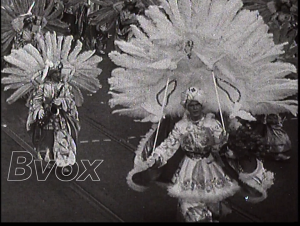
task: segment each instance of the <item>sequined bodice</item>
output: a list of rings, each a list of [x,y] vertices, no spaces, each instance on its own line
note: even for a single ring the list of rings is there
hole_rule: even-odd
[[[187,152],[191,152],[196,153],[203,154],[207,153],[207,149],[206,147],[210,145],[213,141],[213,137],[209,128],[203,126],[204,122],[204,121],[203,119],[197,122],[188,122],[186,128],[186,130],[182,137],[181,143],[181,147]]]

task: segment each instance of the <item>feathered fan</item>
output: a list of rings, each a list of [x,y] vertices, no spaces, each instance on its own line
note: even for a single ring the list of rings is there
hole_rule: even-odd
[[[32,43],[34,39],[34,35],[40,32],[45,33],[48,31],[54,31],[60,34],[69,34],[69,25],[61,20],[63,13],[64,7],[61,1],[55,0],[8,0],[4,1],[1,1],[1,42],[2,48],[1,52],[5,55],[10,53],[10,50],[14,44],[16,49],[17,48],[21,47],[28,43]]]
[[[179,104],[181,93],[191,86],[197,86],[205,92],[207,97],[206,110],[216,112],[221,111],[233,116],[241,115],[251,119],[251,115],[287,112],[297,114],[298,102],[288,98],[298,92],[298,84],[297,80],[286,79],[285,76],[296,71],[295,66],[278,60],[279,56],[284,53],[283,48],[287,43],[275,45],[272,36],[268,31],[268,27],[258,13],[247,10],[241,10],[243,5],[241,0],[205,0],[201,1],[193,0],[162,0],[160,6],[150,6],[145,15],[137,17],[140,27],[131,24],[134,37],[129,41],[115,41],[122,52],[113,51],[109,55],[113,62],[120,67],[114,70],[109,81],[112,97],[110,101],[111,107],[122,106],[123,108],[114,110],[114,113],[127,115],[147,121],[158,122],[163,115],[182,115],[184,111],[183,107]]]
[[[17,50],[12,50],[11,54],[7,56],[4,56],[4,60],[11,64],[11,67],[4,68],[1,72],[11,74],[7,77],[3,77],[1,82],[5,85],[4,90],[17,89],[6,101],[11,104],[24,95],[32,91],[35,86],[33,81],[37,79],[42,83],[50,69],[54,68],[61,63],[63,65],[62,70],[63,75],[67,76],[67,81],[71,86],[72,84],[75,97],[76,105],[80,107],[83,102],[83,96],[80,89],[95,93],[100,88],[100,84],[97,76],[101,73],[101,69],[97,67],[98,63],[102,61],[102,58],[94,54],[94,50],[82,52],[82,44],[79,40],[72,51],[73,36],[57,36],[55,32],[51,33],[47,32],[45,36],[41,36],[37,39],[39,48],[34,47],[32,44],[28,44]]]
[[[243,0],[244,4],[244,8],[252,11],[257,10],[269,27],[269,32],[274,35],[274,40],[275,44],[286,42],[288,43],[284,48],[285,53],[280,56],[282,60],[293,64],[298,68],[298,45],[297,41],[298,31],[298,1],[294,0],[280,0],[276,1],[272,0],[258,0],[254,1],[250,0]],[[298,74],[292,74],[290,76],[296,77]]]
[[[285,23],[283,22],[288,21],[292,24],[297,23],[298,11],[297,13],[298,7],[298,1],[296,0],[243,0],[244,6],[245,9],[254,10],[258,10],[259,14],[262,16],[266,23],[270,23],[268,22],[275,23],[273,22],[280,24]]]

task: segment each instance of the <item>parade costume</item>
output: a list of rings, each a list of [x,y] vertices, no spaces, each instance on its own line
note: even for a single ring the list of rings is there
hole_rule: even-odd
[[[289,136],[285,130],[283,129],[283,125],[284,121],[280,115],[278,114],[269,114],[271,115],[266,115],[265,118],[263,132],[265,140],[265,143],[269,145],[269,149],[267,155],[272,156],[276,160],[287,160],[291,157],[284,155],[291,150],[292,146]]]
[[[185,115],[182,120],[175,124],[174,128],[169,135],[153,152],[147,160],[148,164],[154,161],[161,161],[161,166],[165,165],[178,149],[180,145],[185,155],[172,179],[172,184],[168,186],[168,194],[179,199],[179,205],[182,214],[187,221],[201,221],[205,220],[212,221],[212,213],[209,206],[213,206],[218,207],[219,202],[236,193],[239,188],[237,183],[226,175],[223,170],[219,159],[214,155],[219,155],[220,148],[224,143],[223,131],[220,123],[214,118],[212,114],[208,114],[197,121],[192,121],[189,115]],[[203,94],[193,94],[198,91],[190,92],[188,89],[187,97],[183,101],[183,105],[188,105],[190,100],[196,100],[203,104]],[[194,87],[190,89],[196,90]]]
[[[102,58],[94,54],[96,50],[90,51],[82,51],[82,43],[78,40],[72,49],[73,36],[57,36],[55,32],[52,33],[48,32],[43,36],[39,36],[37,48],[30,44],[16,50],[12,50],[12,54],[3,57],[11,66],[3,69],[1,73],[10,74],[6,77],[2,78],[1,82],[5,85],[4,90],[13,89],[17,90],[6,100],[9,104],[13,103],[24,95],[28,94],[29,109],[26,126],[27,131],[31,133],[33,144],[38,155],[47,162],[52,161],[60,167],[72,165],[76,164],[77,143],[77,139],[80,128],[78,113],[77,108],[83,104],[83,96],[80,89],[82,89],[95,94],[101,86],[98,77],[102,70],[97,67]]]
[[[2,43],[1,51],[2,55],[6,55],[10,53],[11,48],[16,49],[30,43],[36,46],[36,36],[44,34],[48,31],[54,31],[60,35],[68,35],[70,32],[69,25],[61,20],[64,8],[62,1],[54,0],[6,0],[1,2],[1,25],[2,23],[1,32],[1,45]]]
[[[114,41],[120,50],[109,53],[111,60],[119,67],[113,70],[109,80],[111,98],[109,102],[115,113],[132,117],[141,122],[153,122],[152,127],[141,141],[136,151],[133,169],[128,173],[127,182],[132,189],[139,191],[147,189],[149,184],[143,180],[143,176],[155,181],[161,172],[148,163],[156,152],[161,156],[163,164],[172,156],[180,144],[181,137],[189,127],[193,131],[198,127],[191,122],[186,114],[185,106],[179,104],[180,96],[190,87],[195,87],[204,93],[203,113],[207,115],[199,125],[204,135],[215,132],[210,125],[219,126],[226,135],[225,114],[229,119],[240,118],[249,122],[256,121],[256,115],[267,115],[275,113],[290,113],[297,115],[298,101],[293,97],[298,91],[297,79],[289,79],[285,76],[298,71],[294,65],[281,61],[280,57],[284,52],[283,48],[287,43],[275,44],[264,21],[257,13],[242,9],[242,0],[222,0],[218,1],[208,0],[197,1],[191,0],[161,0],[159,6],[150,6],[145,12],[145,16],[137,15],[138,25],[131,25],[132,37],[129,41]],[[264,200],[267,196],[267,191],[273,183],[273,173],[265,170],[260,159],[256,157],[248,170],[249,163],[242,165],[234,152],[225,148],[224,155],[219,154],[225,166],[218,167],[223,164],[211,163],[212,169],[206,161],[210,158],[203,155],[193,160],[191,153],[187,152],[183,145],[184,159],[180,164],[179,174],[173,177],[173,184],[168,187],[169,194],[184,200],[189,197],[219,201],[235,194],[240,188],[259,193],[257,197],[253,196],[252,202]],[[223,193],[213,191],[211,196],[201,189],[187,192],[183,192],[186,184],[188,190],[196,186],[192,179],[204,180],[212,177],[210,173],[220,180],[214,185],[226,188]],[[158,144],[158,134],[165,117],[181,117],[182,121],[178,122],[164,143]],[[202,221],[206,212],[209,221],[215,205],[209,207],[201,202],[190,204],[190,206],[202,206],[193,211],[198,217],[190,218],[191,214],[184,214],[186,221]],[[211,113],[219,114],[220,122],[208,117]],[[198,133],[194,132],[185,141],[195,141]],[[214,155],[214,161],[220,163],[218,155]],[[183,211],[187,210],[189,205],[183,205]],[[231,178],[226,181],[224,173]],[[137,184],[137,175],[142,175]],[[204,184],[208,189],[212,187]]]
[[[107,39],[112,36],[112,40],[128,40],[132,38],[131,25],[133,24],[137,24],[138,22],[136,18],[137,15],[143,15],[145,10],[150,5],[158,4],[159,0],[93,0],[92,3],[100,8],[91,12],[88,16],[89,24],[96,27],[97,32],[98,32],[102,42],[105,43],[109,40]],[[104,45],[102,51],[106,49],[106,45]],[[115,48],[119,48],[116,45]]]
[[[208,113],[200,119],[196,121],[192,120],[187,112],[180,121],[175,124],[174,128],[169,134],[167,138],[156,147],[146,161],[142,161],[142,153],[136,157],[135,162],[136,168],[128,174],[128,183],[133,189],[141,191],[143,188],[139,182],[134,179],[135,174],[141,173],[135,170],[143,168],[141,172],[149,170],[148,168],[154,169],[163,167],[179,148],[183,149],[184,155],[176,171],[167,187],[168,192],[170,196],[178,198],[180,211],[184,219],[189,222],[202,221],[212,222],[214,217],[219,217],[228,214],[222,209],[226,208],[222,202],[227,198],[234,195],[246,186],[252,188],[260,193],[259,197],[250,197],[250,201],[256,202],[261,201],[267,197],[266,191],[273,185],[274,176],[272,172],[267,171],[263,166],[262,162],[258,159],[256,166],[252,169],[250,173],[240,170],[242,166],[237,167],[236,161],[232,155],[227,158],[221,158],[223,146],[226,146],[227,139],[220,122],[216,120],[214,114]],[[199,93],[196,88],[192,87],[184,94],[182,105],[187,106],[191,100],[196,100],[202,104],[206,101],[203,93]],[[231,173],[227,174],[228,167],[235,169],[237,173],[233,178]],[[223,161],[228,161],[228,165],[226,169]],[[257,177],[261,182],[257,185]]]
[[[27,131],[32,131],[32,141],[38,153],[42,158],[42,155],[47,162],[54,160],[57,166],[62,167],[75,164],[76,160],[76,146],[80,127],[77,109],[72,91],[72,87],[68,84],[61,81],[54,81],[49,79],[38,86],[32,95],[30,102],[29,112],[27,122]]]
[[[287,43],[284,47],[284,53],[278,57],[280,60],[294,64],[297,68],[298,62],[298,40],[297,42],[298,34],[298,0],[269,0],[261,1],[243,0],[244,8],[253,11],[258,11],[268,25],[269,27],[269,32],[273,34],[274,43],[278,44],[286,42]],[[297,73],[293,73],[288,76],[292,78],[297,78]]]

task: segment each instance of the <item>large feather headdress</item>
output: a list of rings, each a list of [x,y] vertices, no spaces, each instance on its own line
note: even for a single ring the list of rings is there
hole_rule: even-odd
[[[130,5],[134,8],[133,11],[137,11],[136,14],[141,14],[138,12],[141,12],[150,5],[152,5],[157,4],[157,0],[91,0],[91,2],[99,6],[101,8],[98,10],[94,10],[89,16],[91,25],[96,25],[98,30],[105,29],[105,31],[107,31],[115,25],[120,18],[123,10],[129,5]]]
[[[69,28],[69,24],[62,21],[63,12],[64,8],[62,1],[56,0],[5,0],[1,2],[1,52],[6,55],[10,52],[11,47],[14,42],[20,27],[23,22],[23,19],[29,16],[34,16],[36,20],[33,24],[33,26],[40,27],[39,29],[33,29],[31,32],[35,34],[39,32],[45,33],[48,31],[54,31],[58,34],[62,34],[66,35],[70,32]]]
[[[181,93],[191,86],[197,87],[206,93],[206,110],[216,112],[222,111],[234,116],[242,112],[253,115],[286,112],[297,114],[298,102],[289,97],[298,93],[298,81],[285,78],[288,74],[297,72],[296,67],[289,63],[282,62],[277,58],[284,53],[283,47],[288,43],[274,44],[272,33],[268,33],[268,27],[256,11],[242,10],[243,4],[241,0],[161,0],[161,6],[150,6],[146,11],[144,16],[138,16],[139,26],[131,25],[134,36],[130,41],[115,41],[122,52],[113,51],[108,55],[118,67],[113,72],[109,80],[111,97],[110,104],[112,108],[120,107],[112,112],[126,115],[146,121],[158,122],[163,115],[182,115],[184,111],[183,107],[179,104]]]
[[[72,36],[57,36],[55,32],[47,32],[44,36],[37,37],[38,43],[38,47],[35,47],[31,44],[27,44],[22,48],[12,50],[11,54],[7,56],[4,56],[4,60],[10,64],[10,66],[2,70],[2,73],[10,74],[6,77],[2,78],[1,82],[5,85],[4,90],[15,89],[16,91],[6,100],[10,104],[14,102],[21,97],[35,89],[36,81],[42,83],[51,69],[55,69],[57,66],[62,65],[61,71],[63,76],[65,77],[65,82],[69,83],[73,88],[76,103],[79,107],[83,102],[83,96],[80,89],[94,93],[101,87],[98,78],[102,70],[97,66],[102,60],[101,56],[95,55],[95,50],[86,51],[82,51],[82,44],[78,39],[75,44]]]
[[[275,44],[286,42],[288,42],[288,44],[284,46],[285,53],[281,57],[282,60],[293,64],[298,68],[298,44],[297,40],[298,34],[298,0],[255,0],[257,1],[249,0],[243,0],[244,6],[242,6],[246,9],[252,10],[257,10],[269,27],[269,32],[274,35],[274,40]]]
[[[158,4],[159,0],[91,0],[92,4],[100,9],[93,10],[88,16],[89,24],[95,27],[101,35],[101,41],[106,42],[108,38],[116,40],[120,39],[122,40],[126,40],[131,38],[131,34],[130,24],[136,24],[136,15],[144,14],[144,10],[151,5]],[[113,46],[116,48],[118,46]],[[105,48],[105,44],[103,47]]]

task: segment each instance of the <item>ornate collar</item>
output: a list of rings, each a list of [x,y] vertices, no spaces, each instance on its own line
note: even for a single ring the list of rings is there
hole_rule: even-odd
[[[204,116],[199,119],[195,121],[193,120],[189,117],[190,121],[194,124],[198,124],[200,122],[204,120],[205,116]]]

